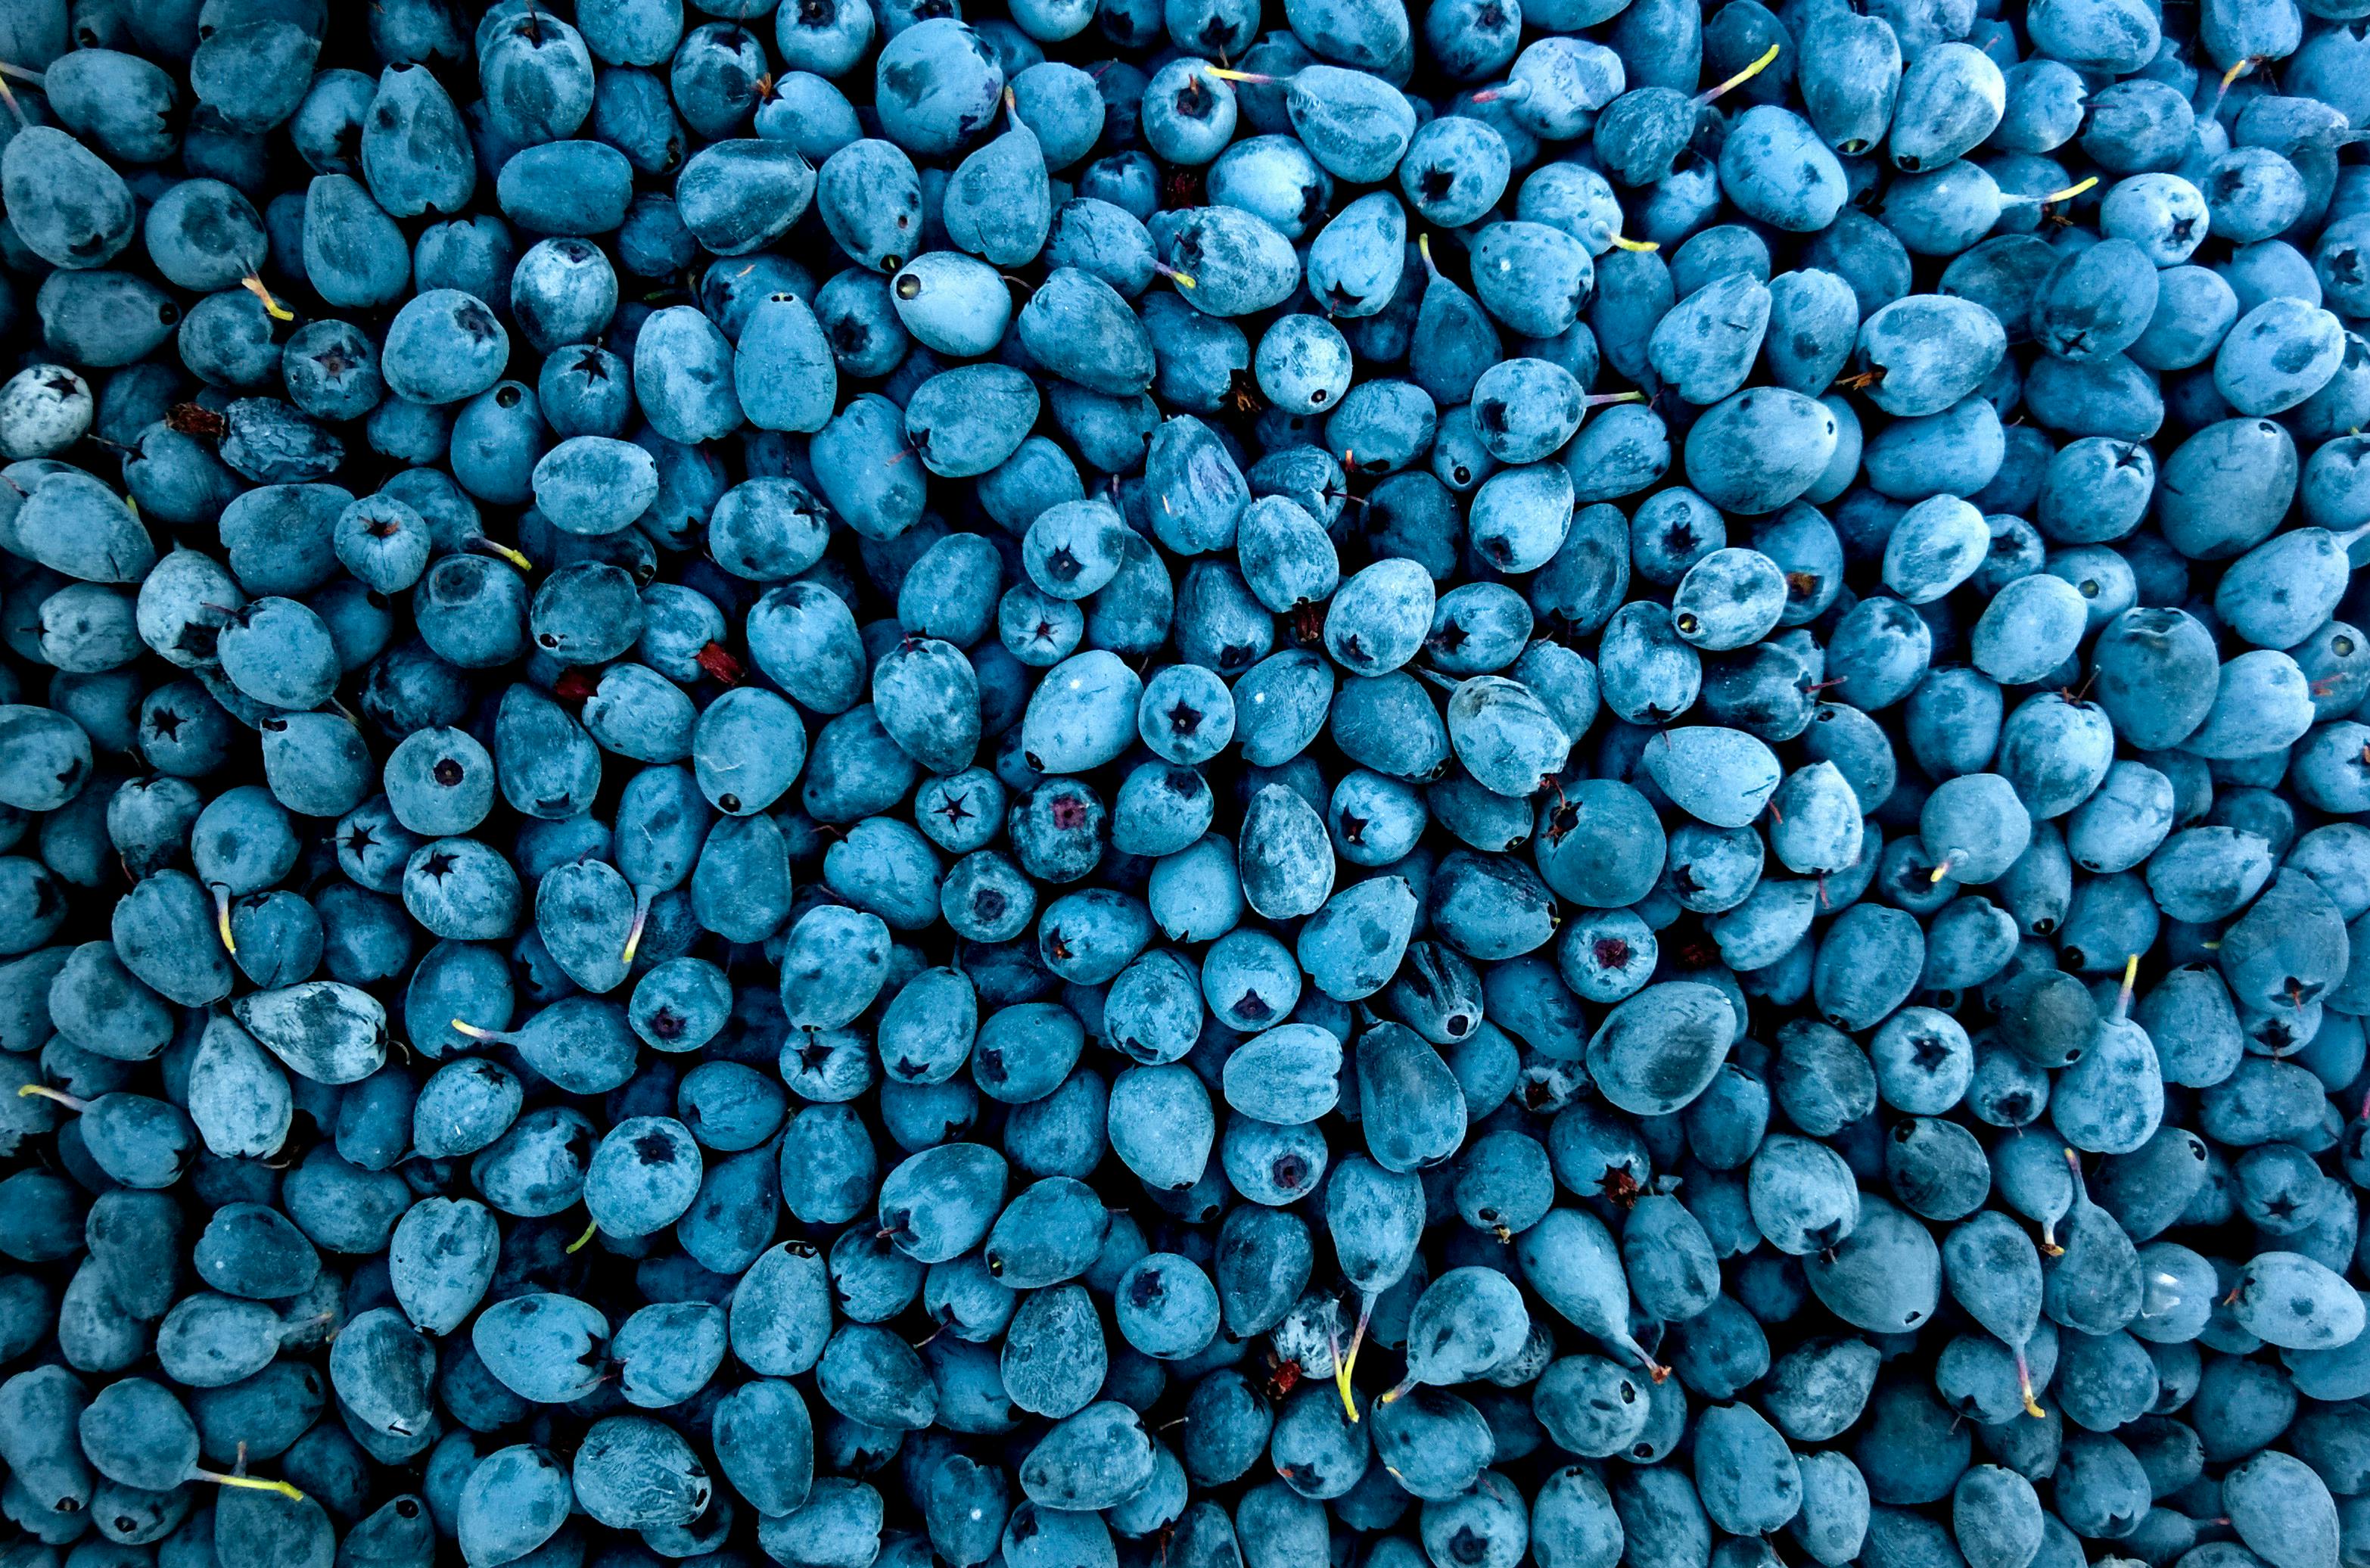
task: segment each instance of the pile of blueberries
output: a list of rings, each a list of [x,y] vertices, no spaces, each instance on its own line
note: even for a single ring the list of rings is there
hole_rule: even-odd
[[[2370,0],[0,0],[0,1568],[2370,1568]]]

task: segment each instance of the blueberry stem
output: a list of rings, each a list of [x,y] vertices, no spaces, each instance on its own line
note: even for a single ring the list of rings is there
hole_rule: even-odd
[[[506,561],[523,573],[532,572],[533,561],[522,552],[511,547],[505,546],[479,533],[471,535],[466,542],[467,546],[481,549]]]
[[[1352,1397],[1352,1375],[1357,1356],[1368,1329],[1375,1302],[1374,1294],[1362,1289],[1360,1293],[1360,1310],[1351,1343],[1346,1354],[1337,1354],[1335,1357],[1335,1382],[1350,1423],[1356,1424],[1361,1420]]]
[[[1779,57],[1782,46],[1773,42],[1756,60],[1741,71],[1697,96],[1695,101],[1699,106],[1708,104],[1762,73]]]
[[[2248,56],[2235,63],[2221,75],[2206,106],[2198,110],[2197,118],[2202,121],[2215,118],[2230,87],[2241,77],[2251,73],[2263,63],[2261,56]]]
[[[2015,197],[2008,199],[2017,202],[2030,202],[2040,205],[2050,205],[2070,201],[2085,193],[2100,182],[2096,175],[2086,178],[2071,186],[2036,197]]]
[[[305,1501],[305,1493],[285,1481],[275,1481],[196,1470],[190,1472],[191,1478],[222,1486],[272,1493],[294,1501]]]
[[[284,322],[295,320],[295,315],[277,300],[257,274],[251,271],[240,280],[240,286],[255,295],[262,304],[268,316],[274,320]]]
[[[36,1097],[52,1100],[76,1113],[87,1111],[89,1101],[39,1084],[25,1084],[17,1090],[18,1098]]]
[[[630,928],[623,948],[623,962],[631,964],[644,931],[652,896],[651,890],[637,889],[635,910]]]

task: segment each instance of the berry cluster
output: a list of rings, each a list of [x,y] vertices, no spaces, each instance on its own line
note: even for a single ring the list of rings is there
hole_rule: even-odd
[[[0,0],[0,1563],[9,1568],[2370,1568],[2370,1337],[2364,1336],[2370,951],[2370,0]]]

